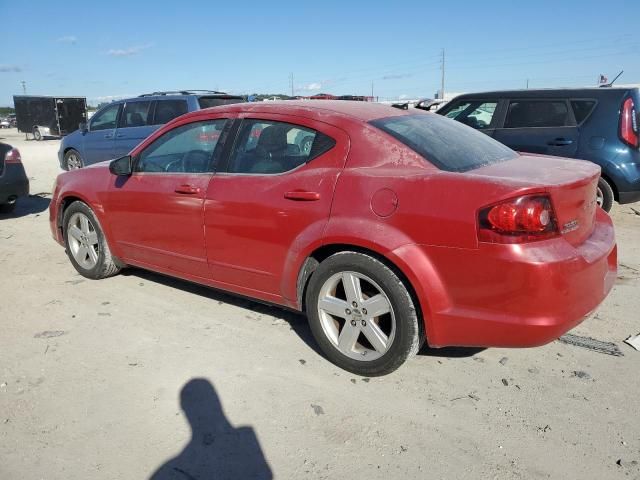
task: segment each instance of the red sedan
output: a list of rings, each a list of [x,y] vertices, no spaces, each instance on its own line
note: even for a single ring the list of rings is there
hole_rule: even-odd
[[[600,168],[592,163],[516,153],[482,133],[438,115],[405,111],[362,102],[312,101],[229,105],[187,114],[162,127],[124,158],[59,175],[50,209],[51,231],[79,273],[93,279],[109,277],[128,265],[144,268],[305,312],[317,342],[330,360],[347,370],[364,375],[383,375],[396,369],[426,341],[431,345],[526,347],[548,343],[576,325],[605,299],[616,277],[616,246],[612,221],[594,202]]]

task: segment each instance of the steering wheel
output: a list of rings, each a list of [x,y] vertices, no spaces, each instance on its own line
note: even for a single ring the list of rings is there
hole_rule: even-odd
[[[188,152],[182,157],[183,172],[198,173],[206,172],[208,169],[212,154],[202,150],[193,150]]]

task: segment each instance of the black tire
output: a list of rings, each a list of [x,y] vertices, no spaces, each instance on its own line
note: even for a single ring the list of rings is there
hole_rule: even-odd
[[[63,218],[63,227],[66,252],[73,266],[82,276],[92,279],[100,279],[109,277],[118,273],[122,269],[114,260],[112,256],[102,229],[98,220],[91,208],[81,201],[75,201],[65,210]],[[76,213],[80,213],[85,215],[90,221],[97,235],[98,243],[97,254],[98,260],[93,268],[83,268],[74,257],[70,246],[69,233],[70,222],[71,218]]]
[[[402,280],[388,267],[380,261],[366,254],[355,252],[340,252],[324,260],[312,274],[306,293],[306,311],[312,332],[318,344],[329,360],[344,370],[363,376],[379,376],[387,374],[397,369],[410,357],[416,354],[423,342],[424,336],[412,298]],[[323,285],[339,272],[353,272],[364,275],[374,281],[388,299],[395,316],[395,334],[386,352],[381,356],[373,360],[356,360],[342,353],[324,331],[318,310],[318,303]]]
[[[0,204],[0,214],[7,214],[12,213],[15,209],[17,201],[11,202],[13,203]]]
[[[34,140],[39,141],[41,141],[43,138],[41,133],[38,128],[34,128],[33,132]]]
[[[69,149],[64,156],[64,168],[68,171],[81,168],[84,166],[82,158],[79,153],[73,149]],[[75,162],[74,159],[78,159]]]
[[[608,181],[601,176],[598,182],[598,196],[601,200],[601,207],[604,211],[609,212],[613,206],[614,198],[614,193],[612,188]]]

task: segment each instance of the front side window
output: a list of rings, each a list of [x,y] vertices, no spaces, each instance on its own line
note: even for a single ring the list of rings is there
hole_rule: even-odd
[[[90,131],[96,131],[108,129],[112,129],[116,128],[117,117],[120,104],[116,104],[107,107],[101,111],[95,114],[91,120],[90,127]]]
[[[463,172],[491,164],[515,158],[517,153],[483,133],[436,114],[420,114],[418,115],[404,115],[379,119],[369,122],[374,126],[386,132],[419,154],[440,169],[448,171]]]
[[[137,159],[135,166],[135,172],[162,173],[207,173],[215,170],[220,149],[216,149],[218,142],[226,123],[226,119],[191,123],[176,128],[164,134],[141,152]]]
[[[156,106],[155,116],[153,124],[156,125],[167,123],[175,118],[188,112],[188,108],[186,100],[158,100]]]
[[[565,100],[519,100],[510,102],[507,113],[504,128],[524,128],[547,127],[561,127],[570,125],[569,112]]]
[[[277,121],[245,119],[239,130],[236,143],[230,160],[229,173],[273,174],[286,172],[306,163],[329,150],[335,145],[335,140],[315,130],[297,125]]]
[[[452,118],[473,128],[482,130],[488,128],[491,124],[497,105],[497,101],[477,101],[465,103],[446,114],[446,117]]]
[[[151,103],[150,101],[138,101],[136,102],[128,102],[126,103],[121,116],[119,124],[120,128],[145,126],[149,124],[149,118]]]

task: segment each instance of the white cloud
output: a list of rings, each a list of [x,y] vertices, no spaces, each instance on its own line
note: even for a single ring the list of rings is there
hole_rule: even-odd
[[[404,100],[402,99],[407,99],[408,97],[408,95],[406,94],[401,94],[399,97],[399,99]]]
[[[23,70],[20,66],[16,65],[14,65],[0,64],[0,73],[19,73],[23,71]]]
[[[130,47],[121,49],[111,49],[106,52],[107,55],[119,57],[131,56],[136,55],[145,50],[152,47],[154,45],[151,43],[147,43],[147,44],[135,46]]]
[[[322,84],[318,82],[314,82],[312,83],[298,87],[302,90],[309,90],[307,91],[319,90],[322,88]]]
[[[72,35],[68,35],[58,38],[56,41],[60,43],[75,44],[77,43],[77,37]]]
[[[410,73],[405,73],[403,74],[395,74],[387,75],[382,77],[382,80],[388,80],[399,79],[408,78],[414,75]]]

